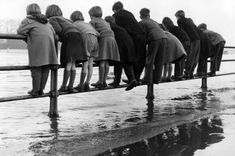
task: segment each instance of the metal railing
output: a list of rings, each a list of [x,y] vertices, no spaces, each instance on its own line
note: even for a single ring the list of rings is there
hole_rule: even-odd
[[[58,69],[56,68],[52,68],[51,71],[50,87],[50,91],[49,92],[44,94],[41,96],[34,97],[30,95],[23,95],[19,96],[7,97],[0,98],[0,102],[4,102],[22,100],[36,98],[50,97],[50,104],[49,111],[48,115],[51,117],[55,117],[58,116],[58,105],[57,107],[58,101],[58,96],[61,95],[70,94],[81,93],[83,92],[76,92],[72,93],[64,92],[58,92],[57,84],[58,82]],[[0,71],[9,71],[24,70],[28,70],[31,68],[28,66],[0,66]],[[24,40],[27,38],[26,37],[21,35],[15,34],[1,34],[0,32],[0,39],[9,39]],[[146,98],[149,99],[153,99],[154,97],[154,86],[153,84],[147,86],[147,93]],[[127,85],[121,85],[115,88],[111,87],[108,87],[104,89],[100,89],[92,88],[88,91],[85,92],[90,92],[104,90],[120,88],[127,87]],[[207,74],[205,74],[202,78],[202,83],[201,87],[203,88],[207,88]],[[235,74],[235,72],[231,73],[230,73],[215,75],[218,76]],[[222,60],[222,62],[228,62],[235,61],[234,59],[229,59],[231,60]],[[235,47],[228,46],[225,48],[230,48],[235,49]],[[59,68],[61,68],[60,65]]]

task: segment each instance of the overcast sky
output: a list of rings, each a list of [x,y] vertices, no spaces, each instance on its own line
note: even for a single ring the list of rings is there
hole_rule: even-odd
[[[167,16],[171,18],[175,23],[176,20],[174,15],[176,11],[181,9],[185,11],[187,17],[191,17],[197,25],[203,22],[207,24],[208,28],[221,34],[227,41],[227,45],[235,46],[235,30],[234,32],[235,24],[235,0],[160,0],[122,0],[124,8],[132,12],[135,16],[138,21],[139,19],[139,10],[144,7],[149,8],[151,12],[151,17],[158,22],[161,23],[162,19]],[[38,3],[44,13],[47,6],[51,4],[56,4],[60,6],[62,10],[65,17],[68,18],[73,11],[78,10],[82,11],[84,15],[86,21],[89,21],[88,11],[92,6],[99,5],[103,10],[103,16],[112,15],[112,7],[113,3],[118,0],[1,0],[0,9],[0,19],[4,18],[13,19],[21,19],[25,17],[26,11],[26,6],[31,3]]]

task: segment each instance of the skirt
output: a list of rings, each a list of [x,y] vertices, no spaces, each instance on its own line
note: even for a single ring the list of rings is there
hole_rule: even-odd
[[[118,46],[115,39],[113,38],[115,37],[104,37],[99,40],[99,51],[98,56],[95,61],[102,61],[106,60],[111,61],[120,61],[120,57],[119,53]]]
[[[65,66],[67,63],[72,61],[81,62],[87,61],[87,57],[84,46],[82,36],[81,37],[80,33],[74,32],[69,32],[64,36],[63,41],[61,47],[61,51],[60,60],[62,67],[66,67]]]

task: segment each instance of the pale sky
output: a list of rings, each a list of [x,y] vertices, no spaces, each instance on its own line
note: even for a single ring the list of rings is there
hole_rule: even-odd
[[[120,0],[124,4],[124,8],[132,12],[135,16],[138,21],[139,19],[139,10],[144,7],[149,8],[151,12],[151,17],[159,23],[161,23],[162,19],[167,16],[171,18],[176,24],[176,20],[174,15],[177,10],[184,10],[187,18],[188,17],[193,19],[196,25],[197,25],[203,22],[207,24],[209,29],[215,31],[219,33],[224,37],[227,42],[227,46],[235,46],[235,34],[234,30],[235,26],[235,0],[160,0]],[[38,3],[40,6],[43,13],[48,5],[55,4],[59,5],[63,11],[64,17],[68,18],[73,11],[78,10],[82,11],[86,21],[90,21],[88,14],[89,9],[94,6],[98,5],[102,8],[103,12],[103,17],[113,14],[112,10],[112,6],[114,2],[119,0],[0,0],[0,19],[6,18],[9,19],[24,19],[26,12],[26,6],[31,3]]]

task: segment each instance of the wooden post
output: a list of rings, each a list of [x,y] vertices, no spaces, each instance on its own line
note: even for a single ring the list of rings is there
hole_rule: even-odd
[[[206,89],[207,87],[207,65],[208,63],[206,59],[205,67],[204,74],[202,78],[202,81],[201,88]]]
[[[148,84],[147,87],[147,92],[146,99],[151,100],[155,99],[154,98],[154,84]]]
[[[48,115],[50,117],[56,117],[60,116],[58,114],[58,106],[57,108],[58,100],[58,96],[59,94],[57,89],[57,85],[58,77],[57,79],[58,74],[58,70],[57,68],[53,68],[52,70],[51,68],[51,77],[50,92],[50,107]]]

